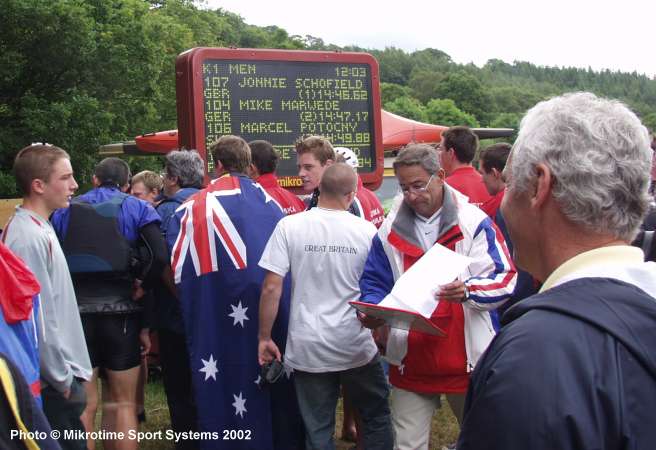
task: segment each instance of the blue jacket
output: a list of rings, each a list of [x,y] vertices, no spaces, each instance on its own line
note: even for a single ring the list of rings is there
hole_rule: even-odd
[[[160,284],[155,285],[155,298],[153,308],[153,328],[158,329],[164,329],[175,332],[180,334],[184,334],[184,326],[179,301],[164,285]],[[162,201],[157,205],[156,210],[161,217],[160,229],[165,239],[170,220],[174,215],[177,208],[192,195],[199,191],[199,189],[193,188],[182,188],[175,193],[172,197],[164,197]]]
[[[480,361],[473,374],[466,402],[463,426],[457,446],[459,450],[477,449],[532,450],[624,449],[639,450],[653,449],[656,441],[656,299],[638,286],[625,280],[603,277],[587,277],[569,281],[520,302],[508,310],[501,320],[504,326]],[[648,265],[644,280],[652,279],[656,269]]]
[[[121,206],[121,210],[118,216],[118,223],[120,232],[130,243],[134,243],[138,239],[139,230],[150,223],[160,223],[160,217],[150,205],[144,201],[131,196],[128,196]],[[107,201],[113,197],[122,193],[118,188],[104,187],[95,188],[84,194],[76,198],[76,200],[92,204],[103,202]],[[56,232],[60,239],[66,235],[70,214],[70,208],[64,208],[54,211],[51,221]]]

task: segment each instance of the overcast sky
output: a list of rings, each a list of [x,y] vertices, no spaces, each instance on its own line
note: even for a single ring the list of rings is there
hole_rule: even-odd
[[[287,30],[290,35],[310,35],[321,38],[327,43],[382,49],[392,46],[412,51],[431,47],[444,51],[456,62],[482,65],[489,59],[497,58],[511,63],[515,60],[527,61],[538,65],[586,67],[643,73],[651,77],[656,76],[656,0],[626,0],[613,2],[582,0],[459,0],[402,0],[397,2],[361,0],[327,0],[322,2],[305,0],[207,0],[208,7],[220,7],[240,15],[247,23],[261,26],[276,25]]]

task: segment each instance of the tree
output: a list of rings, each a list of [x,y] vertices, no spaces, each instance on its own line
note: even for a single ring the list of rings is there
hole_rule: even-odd
[[[424,103],[433,98],[439,98],[438,88],[445,77],[445,75],[441,73],[426,70],[414,69],[411,75],[408,85],[412,91],[412,95]]]
[[[15,195],[15,190],[7,188],[14,180],[9,174],[15,153],[30,142],[45,141],[61,146],[70,153],[78,181],[82,186],[89,183],[93,166],[99,159],[98,148],[101,144],[129,139],[140,133],[176,128],[175,61],[178,54],[192,47],[237,45],[254,47],[303,48],[302,40],[289,37],[285,30],[274,26],[261,28],[248,25],[238,16],[226,11],[201,9],[189,0],[146,1],[142,0],[123,0],[112,2],[101,0],[0,0],[0,128],[0,196]]]
[[[394,83],[390,83],[380,82],[381,99],[381,103],[385,104],[403,96],[410,96],[410,90],[408,87],[399,85]]]
[[[401,116],[407,118],[423,122],[427,122],[426,112],[424,106],[415,98],[407,96],[401,96],[390,102],[384,104],[384,109],[390,112]]]
[[[449,74],[439,83],[436,92],[438,98],[451,98],[459,108],[468,113],[472,114],[482,122],[486,122],[487,115],[490,99],[486,91],[478,79],[473,76],[463,72]]]
[[[491,113],[523,113],[545,98],[538,93],[527,88],[516,86],[503,86],[493,88],[488,91],[490,100],[487,111]]]
[[[451,99],[431,99],[425,107],[427,119],[429,123],[443,125],[447,126],[464,125],[471,127],[478,127],[479,124],[474,116],[460,110]]]
[[[372,51],[372,54],[378,59],[380,66],[380,77],[381,81],[386,82],[406,85],[413,67],[412,61],[409,55],[402,50],[394,47],[389,47],[382,51]]]
[[[642,117],[642,122],[647,129],[653,134],[656,134],[656,112],[652,112]]]

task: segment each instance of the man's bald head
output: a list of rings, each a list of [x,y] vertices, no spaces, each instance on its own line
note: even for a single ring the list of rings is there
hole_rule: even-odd
[[[352,167],[344,163],[336,163],[326,168],[321,179],[320,188],[321,196],[326,197],[338,198],[357,191],[357,176]]]

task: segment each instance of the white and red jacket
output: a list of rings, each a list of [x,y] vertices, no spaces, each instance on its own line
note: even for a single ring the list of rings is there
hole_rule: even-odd
[[[277,177],[272,173],[268,173],[260,176],[255,181],[261,185],[264,189],[280,206],[283,211],[286,215],[296,214],[305,210],[305,205],[302,200],[291,192],[279,186]]]
[[[415,331],[392,329],[387,342],[387,357],[393,365],[390,369],[390,381],[396,387],[421,393],[466,393],[470,372],[495,335],[498,324],[495,309],[508,299],[516,283],[516,274],[502,235],[491,219],[477,207],[469,203],[463,195],[445,185],[437,243],[473,259],[472,263],[459,277],[469,289],[469,299],[462,304],[445,301],[438,302],[431,318],[434,323],[447,332],[445,337],[434,336]],[[377,304],[389,293],[399,276],[425,253],[415,232],[415,214],[404,202],[390,212],[374,239],[360,283],[363,301]]]
[[[385,219],[384,210],[382,205],[375,193],[365,187],[360,176],[358,176],[358,185],[356,195],[352,207],[358,211],[355,215],[362,217],[376,226],[376,228],[379,228]]]

